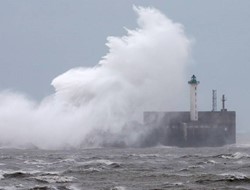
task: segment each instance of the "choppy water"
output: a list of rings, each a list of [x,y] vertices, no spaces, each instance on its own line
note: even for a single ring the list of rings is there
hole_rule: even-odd
[[[35,150],[0,149],[0,189],[10,190],[15,189],[45,190],[49,189],[68,190],[76,190],[80,189],[87,190],[148,190],[175,189],[250,189],[250,147],[233,145],[219,148],[186,148],[164,147],[137,149],[114,149],[110,148],[53,151]]]

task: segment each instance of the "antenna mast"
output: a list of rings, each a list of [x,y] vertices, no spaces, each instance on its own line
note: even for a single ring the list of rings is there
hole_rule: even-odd
[[[222,111],[227,111],[227,108],[226,110],[225,105],[226,99],[224,93],[222,96]]]
[[[215,111],[217,111],[217,91],[216,90],[212,90],[212,109],[213,113]]]

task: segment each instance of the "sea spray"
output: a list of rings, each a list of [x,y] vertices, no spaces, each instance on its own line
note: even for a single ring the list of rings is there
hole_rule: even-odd
[[[183,87],[185,83],[187,63],[189,58],[190,42],[185,35],[182,24],[175,23],[154,8],[133,7],[138,16],[137,22],[139,27],[134,30],[127,29],[127,35],[120,37],[108,37],[107,44],[109,51],[94,68],[74,68],[55,78],[52,82],[56,92],[39,103],[34,102],[22,95],[16,93],[4,92],[0,94],[0,143],[4,145],[25,147],[30,146],[41,148],[52,149],[68,147],[111,146],[115,145],[124,146],[134,146],[139,144],[147,130],[142,121],[143,111],[151,110],[155,111],[174,110],[181,105]]]

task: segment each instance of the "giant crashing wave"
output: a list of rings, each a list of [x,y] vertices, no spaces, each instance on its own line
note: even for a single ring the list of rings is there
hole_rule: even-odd
[[[0,93],[0,142],[2,146],[25,147],[33,146],[44,149],[55,149],[69,147],[91,147],[114,146],[144,146],[145,138],[150,137],[150,131],[143,123],[143,112],[147,110],[159,111],[177,109],[182,103],[183,84],[185,84],[186,73],[190,51],[190,41],[186,36],[182,25],[174,22],[157,10],[153,8],[133,7],[138,16],[137,21],[139,27],[133,30],[126,29],[127,34],[121,37],[108,37],[107,44],[109,51],[96,66],[89,68],[84,67],[72,69],[55,78],[52,82],[56,93],[46,98],[41,102],[36,102],[19,93],[14,93],[6,91]]]

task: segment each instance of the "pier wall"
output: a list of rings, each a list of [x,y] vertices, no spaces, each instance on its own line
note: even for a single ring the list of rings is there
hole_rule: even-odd
[[[152,141],[148,143],[156,144],[160,144],[168,146],[193,147],[205,147],[203,146],[211,147],[222,146],[228,144],[232,144],[236,143],[236,113],[233,111],[221,111],[211,112],[206,111],[202,112],[199,112],[199,117],[198,121],[190,121],[190,112],[144,112],[144,124],[151,128],[151,137],[147,137]]]

